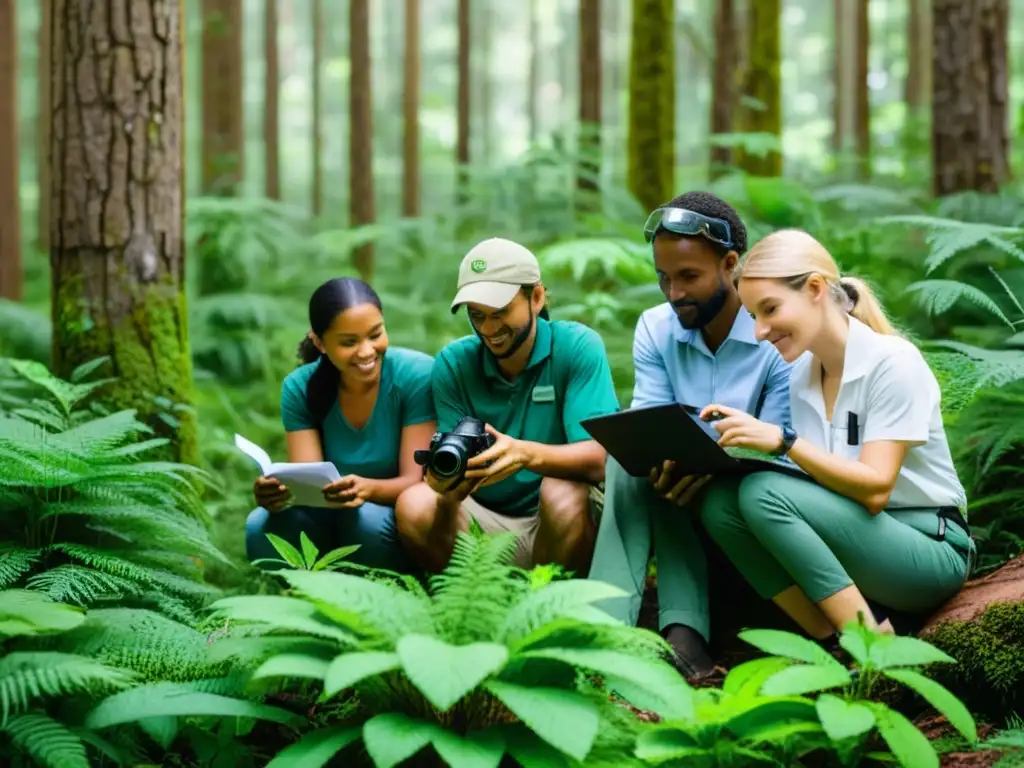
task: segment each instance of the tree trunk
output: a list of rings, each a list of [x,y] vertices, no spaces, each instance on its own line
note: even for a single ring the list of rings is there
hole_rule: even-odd
[[[933,60],[932,133],[933,193],[940,196],[967,190],[993,193],[1007,180],[1009,173],[1008,66],[1007,62],[1009,7],[1008,0],[935,0],[933,7]]]
[[[373,167],[373,129],[369,13],[368,0],[350,0],[349,36],[350,80],[349,99],[350,121],[349,144],[350,192],[350,220],[353,227],[373,223],[375,216]],[[362,278],[369,282],[373,276],[374,257],[372,243],[358,246],[353,255],[353,263]]]
[[[460,204],[465,203],[467,192],[467,176],[470,159],[470,96],[471,78],[470,57],[471,49],[470,0],[458,0],[457,10],[458,44],[457,62],[458,72],[457,99],[456,181],[457,199]]]
[[[66,376],[78,365],[108,355],[116,382],[103,391],[102,403],[114,409],[133,408],[159,435],[172,440],[171,458],[193,463],[198,458],[194,419],[188,411],[170,414],[158,405],[157,397],[187,407],[191,394],[191,364],[187,339],[182,189],[182,14],[179,2],[133,4],[129,14],[127,4],[90,0],[55,0],[51,62],[54,71],[52,137],[52,281],[53,357],[56,373]]]
[[[732,133],[737,90],[740,73],[736,65],[740,57],[737,48],[737,29],[735,8],[733,0],[717,0],[714,24],[714,56],[712,82],[710,135]],[[728,147],[712,147],[710,176],[716,179],[732,164],[732,150]]]
[[[420,215],[420,157],[419,110],[420,88],[420,0],[405,0],[405,16],[403,78],[403,156],[402,211],[404,217],[416,217]]]
[[[749,5],[749,55],[743,78],[742,96],[757,102],[757,106],[741,106],[738,113],[740,131],[747,133],[763,133],[781,137],[781,96],[780,87],[781,73],[780,48],[781,0],[757,0]],[[782,172],[782,154],[773,150],[762,156],[749,153],[740,148],[736,154],[736,164],[748,174],[758,176],[780,176]]]
[[[919,118],[927,105],[931,78],[931,13],[929,0],[909,0],[907,34],[908,45],[907,52],[908,69],[905,87],[905,98],[909,115]]]
[[[323,0],[313,0],[312,25],[313,42],[311,83],[312,97],[312,155],[311,159],[313,175],[311,197],[311,209],[314,216],[321,216],[324,197],[323,185],[322,146],[323,100],[321,80],[325,32]]]
[[[202,0],[203,25],[202,34],[202,166],[201,185],[203,194],[236,194],[244,176],[243,91],[243,18],[241,0]]]
[[[37,177],[38,195],[37,218],[37,238],[39,250],[49,251],[50,243],[50,219],[49,210],[51,193],[50,188],[50,93],[52,76],[48,53],[51,49],[50,40],[52,24],[52,0],[39,0],[40,16],[40,24],[38,34],[37,100],[38,122],[37,155]]]
[[[628,182],[631,192],[646,209],[650,210],[674,197],[675,144],[675,66],[673,42],[674,26],[674,0],[633,0],[629,86],[628,135]]]
[[[540,70],[539,16],[538,7],[539,0],[529,0],[528,20],[529,28],[529,45],[530,57],[528,75],[528,82],[527,105],[529,142],[532,148],[539,138],[539,120],[538,97]]]
[[[862,181],[867,181],[871,174],[870,96],[868,86],[870,31],[868,0],[856,0],[855,11],[856,15],[855,82],[854,92],[856,113],[854,123],[855,148],[857,155],[857,176]]]
[[[597,193],[599,186],[598,181],[601,169],[602,94],[601,21],[601,0],[579,0],[579,113],[580,131],[579,152],[581,159],[577,182],[578,190]],[[593,198],[584,207],[591,209],[599,208],[599,201]]]
[[[22,284],[18,135],[18,33],[16,7],[17,0],[0,0],[0,298],[16,301],[21,300]]]
[[[265,12],[264,43],[265,76],[264,116],[265,183],[265,196],[276,201],[281,199],[279,145],[280,138],[279,123],[279,88],[280,78],[278,44],[278,23],[277,0],[266,0]]]

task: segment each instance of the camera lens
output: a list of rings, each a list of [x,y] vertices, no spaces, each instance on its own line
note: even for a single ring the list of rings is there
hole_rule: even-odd
[[[460,472],[463,462],[461,452],[454,448],[449,446],[442,446],[435,452],[432,463],[433,472],[438,476],[446,478],[455,476]]]

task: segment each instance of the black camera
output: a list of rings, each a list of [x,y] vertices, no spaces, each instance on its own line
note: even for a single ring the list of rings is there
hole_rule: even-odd
[[[415,451],[414,456],[416,463],[426,467],[438,477],[443,479],[460,478],[464,474],[468,460],[493,445],[496,439],[485,430],[484,421],[468,416],[462,418],[449,433],[436,432],[433,436],[428,449]]]

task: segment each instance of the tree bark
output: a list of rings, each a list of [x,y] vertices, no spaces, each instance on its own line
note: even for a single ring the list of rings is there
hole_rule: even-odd
[[[529,30],[529,45],[530,57],[528,75],[528,82],[527,105],[529,142],[532,147],[539,139],[539,119],[538,96],[540,73],[540,67],[539,16],[538,6],[539,0],[529,0],[528,18]]]
[[[66,376],[78,365],[108,355],[116,382],[102,392],[102,403],[114,409],[132,408],[160,435],[172,440],[171,458],[193,463],[198,455],[194,419],[187,411],[162,419],[158,397],[186,407],[191,400],[191,365],[187,337],[182,189],[182,16],[180,2],[130,4],[88,0],[55,0],[51,60],[54,74],[52,130],[53,216],[51,257],[54,364],[58,374]]]
[[[405,0],[404,60],[403,65],[403,154],[402,211],[404,217],[417,217],[420,213],[420,157],[419,111],[420,89],[420,0]]]
[[[672,0],[633,0],[629,86],[628,134],[628,182],[631,192],[646,209],[650,210],[674,197],[675,144],[675,66],[673,42],[674,26],[674,4]]]
[[[20,190],[18,110],[18,34],[16,0],[0,0],[0,298],[18,301],[22,295],[22,275],[20,209]]]
[[[748,62],[743,77],[742,95],[759,103],[758,107],[742,106],[738,111],[738,120],[741,133],[762,133],[781,136],[781,67],[780,46],[781,0],[757,0],[749,5],[749,49]],[[782,172],[782,154],[773,150],[763,156],[747,153],[741,148],[736,151],[736,164],[748,174],[758,176],[780,176]]]
[[[47,251],[50,246],[50,155],[50,95],[52,75],[49,58],[52,17],[52,0],[39,0],[40,16],[40,24],[38,34],[37,108],[38,112],[37,169],[38,202],[37,213],[37,237],[39,250]]]
[[[736,95],[740,73],[737,66],[740,56],[737,46],[737,36],[736,11],[733,0],[717,0],[714,23],[714,56],[712,82],[710,135],[727,134],[733,131],[733,119],[736,106]],[[714,178],[719,176],[732,164],[732,151],[730,147],[712,147],[710,176]]]
[[[323,100],[321,77],[323,62],[324,38],[325,32],[323,0],[313,0],[313,43],[311,84],[312,96],[312,155],[311,159],[313,175],[311,197],[311,208],[314,216],[319,216],[322,212],[324,196],[322,149]]]
[[[931,13],[929,0],[909,0],[907,33],[908,45],[907,51],[908,71],[905,86],[905,96],[908,112],[912,117],[920,117],[927,105],[931,78]]]
[[[457,97],[456,180],[457,199],[460,204],[465,202],[467,191],[467,167],[470,161],[470,130],[471,126],[470,101],[471,74],[470,59],[471,49],[470,0],[458,0],[457,11],[458,40],[457,69],[458,74]]]
[[[868,0],[856,0],[855,11],[856,15],[855,82],[855,107],[856,111],[854,123],[855,148],[857,155],[857,176],[862,181],[867,181],[871,174],[871,147],[870,96],[868,86],[869,52],[870,42],[870,26]]]
[[[349,37],[350,77],[349,101],[350,117],[349,150],[350,186],[350,220],[353,227],[373,223],[375,216],[373,166],[373,130],[369,12],[368,0],[350,0]],[[368,282],[372,280],[374,263],[373,246],[369,243],[358,247],[353,254],[353,263],[362,278]]]
[[[933,58],[932,135],[933,193],[940,196],[967,190],[995,193],[1009,177],[1008,42],[1009,0],[935,0],[933,7]]]
[[[578,190],[596,193],[600,187],[597,182],[601,169],[602,90],[601,13],[601,0],[580,0],[579,7],[579,118],[581,135],[579,145],[581,159],[577,182]],[[596,199],[585,207],[592,208],[598,207]]]
[[[236,194],[244,176],[243,89],[243,18],[241,0],[202,0],[203,25],[202,36],[202,165],[201,186],[204,194]]]
[[[266,0],[265,10],[264,45],[265,76],[264,116],[265,183],[265,196],[276,201],[281,199],[279,144],[280,139],[279,120],[279,91],[280,75],[278,45],[278,21],[277,0]]]

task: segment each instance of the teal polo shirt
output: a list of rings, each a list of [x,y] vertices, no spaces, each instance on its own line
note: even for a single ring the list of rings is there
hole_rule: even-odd
[[[334,464],[342,476],[351,474],[370,479],[390,479],[398,476],[402,429],[407,426],[433,421],[435,416],[431,392],[431,371],[434,361],[429,355],[413,350],[391,346],[384,355],[379,392],[369,419],[361,429],[354,428],[343,415],[337,398],[321,424],[316,424],[307,406],[306,389],[310,378],[319,365],[332,365],[325,359],[304,365],[291,372],[283,382],[281,397],[281,415],[285,432],[322,428],[323,453],[326,460]]]
[[[603,342],[597,332],[579,323],[538,318],[534,347],[525,370],[510,383],[500,373],[496,360],[476,335],[461,338],[445,346],[436,356],[432,376],[432,389],[439,431],[451,431],[463,416],[475,416],[512,438],[553,445],[560,445],[593,439],[580,424],[584,419],[616,412],[619,407]],[[526,516],[536,513],[542,476],[528,470],[521,470],[502,481],[482,488],[473,495],[474,499],[491,510],[509,516]]]

